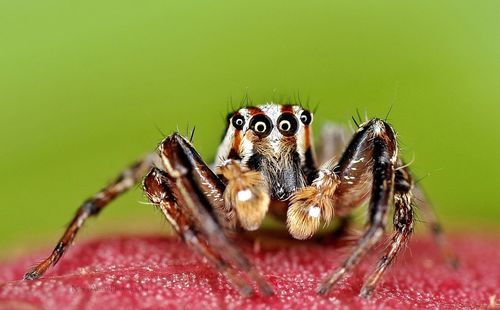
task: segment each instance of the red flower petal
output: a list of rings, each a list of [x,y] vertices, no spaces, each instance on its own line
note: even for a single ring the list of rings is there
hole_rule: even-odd
[[[329,245],[306,244],[295,246],[280,246],[271,250],[263,250],[255,254],[249,243],[244,248],[274,287],[275,297],[256,296],[249,298],[241,297],[221,275],[193,255],[189,249],[176,239],[156,237],[129,237],[100,240],[78,245],[71,249],[58,265],[41,280],[33,281],[21,281],[24,272],[35,261],[33,256],[0,267],[0,308],[95,309],[182,308],[188,305],[193,309],[234,308],[313,308],[328,308],[345,306],[351,308],[471,308],[484,307],[497,303],[496,296],[500,296],[500,243],[498,239],[474,236],[453,238],[452,242],[459,255],[461,267],[456,271],[445,264],[431,241],[415,238],[407,250],[389,271],[381,284],[368,301],[357,297],[363,281],[363,276],[374,264],[375,255],[370,255],[369,261],[363,262],[350,278],[342,282],[326,297],[316,295],[315,290],[321,278],[339,263],[347,249]]]

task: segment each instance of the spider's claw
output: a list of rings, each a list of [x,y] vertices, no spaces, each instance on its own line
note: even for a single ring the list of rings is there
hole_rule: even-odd
[[[367,299],[371,294],[374,291],[374,287],[370,285],[365,285],[361,290],[359,296],[360,298]]]
[[[254,292],[251,286],[247,285],[245,285],[243,286],[238,288],[239,293],[243,296],[246,297],[250,297],[254,295]]]
[[[317,294],[320,295],[325,295],[330,291],[331,287],[331,285],[323,284],[322,284],[318,287],[317,292]]]
[[[251,285],[247,280],[241,277],[235,273],[233,269],[228,269],[223,272],[226,278],[229,282],[241,295],[246,297],[250,297],[254,295],[254,291]]]
[[[249,272],[250,277],[254,279],[254,280],[257,284],[259,288],[259,289],[264,296],[270,296],[274,295],[273,289],[269,283],[267,281],[257,270],[254,269]]]
[[[346,270],[345,268],[342,268],[338,269],[330,275],[326,277],[322,283],[320,285],[317,290],[318,295],[324,295],[328,293],[331,289],[342,277],[345,274]]]
[[[261,293],[265,296],[270,296],[274,295],[274,293],[273,288],[266,282],[262,282],[264,283],[260,283],[259,286]]]
[[[33,270],[26,273],[23,278],[25,280],[30,280],[28,281],[35,280],[36,280],[40,278],[42,276],[35,270]]]
[[[25,280],[31,281],[32,280],[36,280],[42,277],[50,266],[53,265],[51,262],[52,261],[49,256],[49,258],[43,261],[36,266],[33,267],[28,270],[25,274],[23,278]]]

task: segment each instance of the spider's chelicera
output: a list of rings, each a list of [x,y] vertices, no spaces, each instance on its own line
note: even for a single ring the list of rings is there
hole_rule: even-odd
[[[360,125],[348,144],[344,143],[344,132],[340,127],[329,124],[322,132],[320,149],[314,150],[311,125],[313,121],[312,113],[298,105],[281,105],[272,103],[254,107],[244,107],[229,115],[226,133],[219,148],[213,170],[204,162],[191,143],[177,132],[162,140],[157,153],[149,155],[126,170],[113,182],[82,204],[63,236],[50,256],[26,274],[25,279],[33,280],[40,277],[57,262],[74,239],[79,229],[88,217],[97,215],[110,202],[142,180],[145,193],[151,202],[159,208],[182,239],[216,268],[244,295],[252,294],[252,286],[237,273],[244,272],[256,283],[263,294],[272,294],[271,286],[227,234],[235,229],[257,230],[268,213],[286,221],[289,233],[296,239],[309,239],[322,224],[327,224],[336,216],[344,223],[354,208],[368,200],[368,217],[366,229],[342,264],[332,271],[319,286],[318,293],[325,294],[356,265],[383,235],[387,222],[389,206],[394,205],[393,232],[385,253],[367,279],[359,295],[366,297],[374,290],[383,273],[408,241],[413,230],[414,195],[423,195],[414,185],[408,168],[399,157],[395,131],[385,120],[373,119]],[[439,226],[429,206],[422,198],[422,207],[437,241],[442,240]]]

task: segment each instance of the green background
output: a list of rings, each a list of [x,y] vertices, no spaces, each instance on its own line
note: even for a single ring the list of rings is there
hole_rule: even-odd
[[[357,108],[371,116],[384,117],[393,105],[389,119],[399,133],[404,157],[408,160],[415,156],[413,168],[418,175],[427,176],[422,182],[436,205],[440,218],[450,230],[495,230],[499,224],[498,181],[499,170],[500,52],[499,1],[434,1],[268,1],[10,1],[2,0],[0,7],[0,255],[5,255],[54,244],[81,201],[96,191],[132,160],[154,149],[164,133],[196,124],[195,145],[207,160],[212,160],[224,126],[223,116],[248,93],[255,104],[277,99],[294,101],[299,97],[313,107],[319,104],[315,125],[316,131],[327,119],[348,124]],[[94,234],[169,230],[157,211],[145,204],[140,190],[135,190],[103,212],[98,221],[91,221],[83,235],[88,238]]]

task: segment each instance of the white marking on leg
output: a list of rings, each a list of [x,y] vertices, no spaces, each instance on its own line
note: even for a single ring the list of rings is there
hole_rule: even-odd
[[[321,211],[321,209],[317,206],[312,206],[309,208],[308,215],[311,217],[316,218],[320,217]]]
[[[244,189],[246,190],[242,190],[237,193],[237,199],[240,201],[245,202],[251,200],[253,197],[253,193],[248,189]]]
[[[352,160],[352,164],[356,164],[364,161],[364,157],[362,157],[357,160]]]

